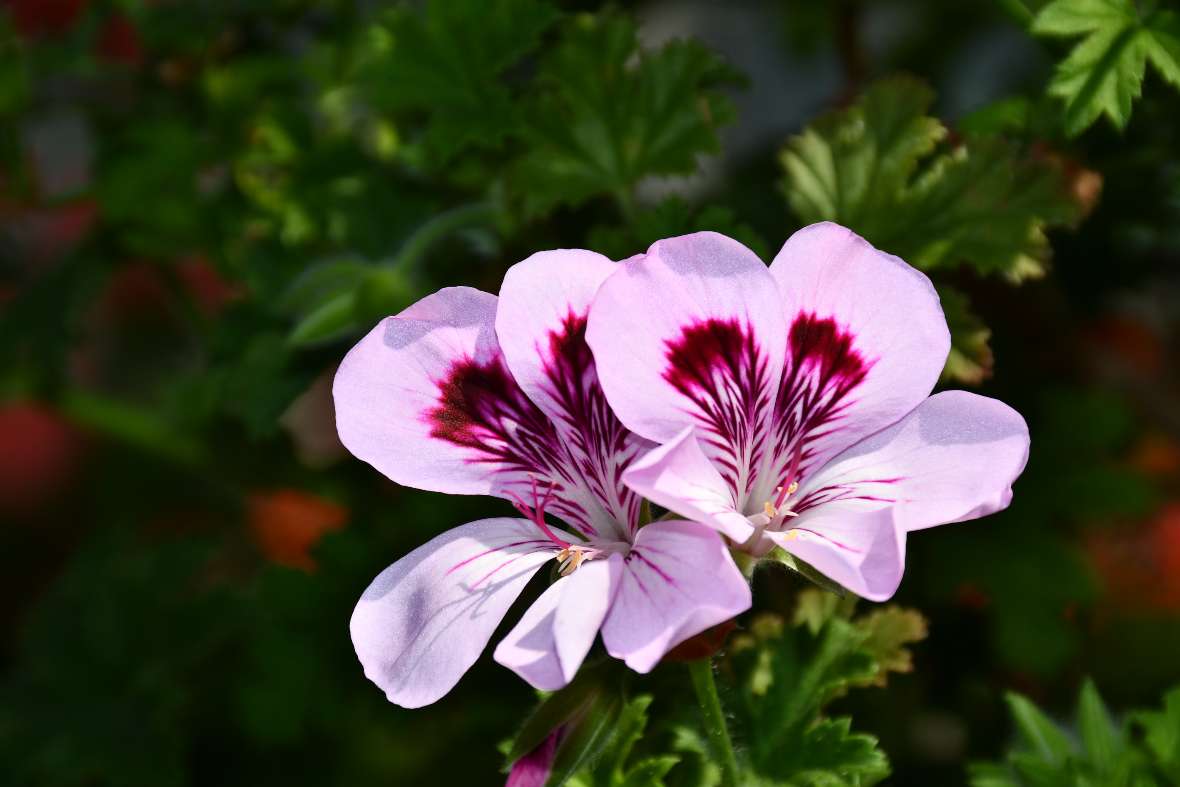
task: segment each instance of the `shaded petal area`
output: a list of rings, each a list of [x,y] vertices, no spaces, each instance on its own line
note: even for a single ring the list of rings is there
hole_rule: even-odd
[[[798,450],[802,475],[815,471],[835,454],[903,417],[930,393],[943,367],[950,345],[949,331],[936,292],[926,276],[897,257],[879,251],[850,230],[832,223],[819,223],[800,230],[788,240],[769,268],[781,294],[788,335],[783,374],[775,405],[770,469],[761,475],[757,497],[768,497],[775,485],[782,484]]]
[[[752,480],[750,469],[761,464],[769,418],[785,353],[785,323],[777,289],[763,262],[743,245],[718,233],[703,232],[656,242],[645,255],[629,260],[602,285],[591,310],[587,335],[608,400],[624,424],[642,436],[661,443],[674,439],[687,426],[697,427],[702,444],[741,504]]]
[[[537,253],[510,268],[502,285],[495,329],[511,372],[524,391],[556,425],[571,464],[580,469],[585,480],[584,489],[590,499],[582,502],[598,534],[625,537],[637,524],[640,501],[621,481],[621,473],[646,443],[626,429],[609,406],[598,379],[593,356],[586,341],[586,325],[591,302],[601,283],[617,269],[617,265],[599,254],[581,250],[562,250]],[[626,533],[617,528],[617,522],[626,525]]]
[[[868,438],[836,457],[800,490],[798,511],[818,506],[847,509],[868,509],[891,505],[897,524],[907,531],[977,518],[1005,508],[1012,498],[1012,485],[1026,464],[1030,442],[1027,425],[1017,412],[1000,401],[963,391],[948,391],[931,396],[900,422]]]
[[[426,490],[463,494],[493,494],[503,483],[503,472],[519,475],[554,465],[557,440],[550,422],[518,388],[504,362],[493,330],[497,297],[467,287],[443,288],[395,316],[383,320],[348,353],[337,372],[333,389],[339,434],[347,449],[398,483]]]
[[[642,496],[679,515],[710,526],[740,544],[746,541],[755,531],[750,521],[737,510],[732,489],[706,456],[697,441],[693,427],[688,427],[671,441],[645,454],[624,473],[623,481]]]
[[[896,524],[889,509],[861,512],[829,508],[825,507],[801,516],[793,522],[790,531],[768,532],[764,535],[787,551],[805,561],[831,579],[860,596],[873,601],[884,601],[895,593],[904,572],[906,532]]]
[[[594,642],[614,595],[622,568],[622,556],[614,555],[605,560],[588,561],[570,575],[554,582],[525,613],[520,621],[499,644],[494,653],[495,660],[515,672],[537,689],[551,691],[561,688],[571,681]]]
[[[407,708],[426,706],[446,694],[478,658],[498,624],[534,573],[557,552],[552,542],[540,537],[534,525],[523,519],[495,518],[471,522],[441,534],[383,570],[365,591],[353,612],[350,626],[353,644],[366,676],[383,690],[390,701]]]
[[[649,672],[671,648],[688,638],[749,609],[751,602],[750,589],[718,534],[707,526],[687,521],[659,521],[640,528],[633,548],[625,558],[619,587],[602,629],[604,643],[609,653],[640,673]]]

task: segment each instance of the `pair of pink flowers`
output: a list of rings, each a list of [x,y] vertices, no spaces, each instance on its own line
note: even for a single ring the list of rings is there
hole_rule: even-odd
[[[484,519],[447,531],[385,569],[364,593],[352,617],[352,639],[366,674],[398,705],[419,708],[445,695],[474,662],[531,576],[556,557],[558,576],[495,649],[494,658],[539,689],[554,690],[570,682],[600,631],[606,651],[640,673],[649,671],[678,643],[749,608],[750,587],[728,552],[732,546],[760,556],[779,546],[859,595],[879,601],[893,595],[902,577],[907,532],[982,516],[1005,507],[1028,453],[1028,431],[1019,414],[998,401],[959,391],[930,395],[950,348],[949,332],[935,291],[924,275],[836,224],[817,224],[792,235],[769,268],[744,246],[720,234],[702,233],[657,242],[649,251],[618,264],[586,250],[539,252],[508,270],[499,297],[468,288],[446,288],[381,323],[350,352],[338,372],[334,389],[339,433],[348,449],[398,483],[445,493],[498,495],[514,502],[524,517]],[[641,524],[643,497],[682,517]],[[551,526],[545,514],[559,517],[567,527]]]

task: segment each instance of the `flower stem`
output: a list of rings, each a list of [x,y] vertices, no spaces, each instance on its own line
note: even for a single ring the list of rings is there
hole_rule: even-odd
[[[737,761],[714,678],[711,659],[701,659],[688,664],[691,679],[702,713],[710,744],[721,768],[721,787],[736,787],[739,783],[739,771]]]

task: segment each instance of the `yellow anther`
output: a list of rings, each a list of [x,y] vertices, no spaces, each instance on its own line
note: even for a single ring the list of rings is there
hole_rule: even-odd
[[[562,550],[558,555],[557,558],[561,564],[559,568],[559,574],[564,577],[569,575],[576,571],[585,557],[584,551],[577,547],[570,547]]]
[[[768,501],[764,503],[764,512],[766,516],[773,520],[777,517],[779,512],[771,502]]]
[[[787,496],[794,494],[798,490],[799,486],[798,481],[792,481],[788,486],[786,492]]]
[[[789,530],[784,536],[784,540],[795,540],[799,538],[799,530]]]

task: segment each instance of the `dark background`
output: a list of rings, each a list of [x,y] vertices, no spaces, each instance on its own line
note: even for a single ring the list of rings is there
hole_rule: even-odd
[[[633,20],[644,48],[691,37],[722,57],[684,103],[714,124],[681,152],[636,163],[610,188],[590,179],[561,179],[552,159],[529,159],[563,132],[527,116],[527,96],[564,31],[602,16],[598,3],[531,4],[438,3],[432,11],[377,2],[8,0],[0,8],[0,761],[16,785],[491,784],[501,780],[498,747],[532,705],[529,687],[485,658],[448,697],[426,710],[397,709],[364,679],[347,636],[351,606],[370,579],[389,562],[446,527],[511,510],[501,500],[448,497],[398,488],[346,454],[335,439],[328,386],[336,361],[373,321],[444,285],[463,283],[495,291],[505,268],[540,248],[593,247],[621,258],[659,236],[708,227],[738,235],[767,258],[800,223],[783,197],[778,154],[789,137],[822,112],[849,104],[873,79],[902,71],[927,82],[938,96],[932,111],[952,129],[969,113],[1012,94],[1039,95],[1066,46],[1029,37],[1001,3],[894,0],[878,2],[654,2],[615,7],[613,19]],[[1180,116],[1175,93],[1151,76],[1125,132],[1101,122],[1078,138],[1029,132],[1020,143],[1055,158],[1085,218],[1052,230],[1049,275],[1017,285],[964,267],[947,274],[991,332],[992,367],[981,354],[977,390],[1010,402],[1030,421],[1033,455],[1008,512],[978,522],[926,531],[913,539],[899,600],[930,617],[930,638],[916,648],[916,671],[845,702],[860,729],[880,735],[900,785],[964,783],[967,761],[998,756],[1011,732],[1001,692],[1017,688],[1060,715],[1070,711],[1081,679],[1092,675],[1114,710],[1151,705],[1180,677],[1180,281]],[[449,24],[465,32],[444,46],[432,35]],[[759,587],[758,603],[774,607],[774,583]],[[503,92],[472,82],[483,71]]]

